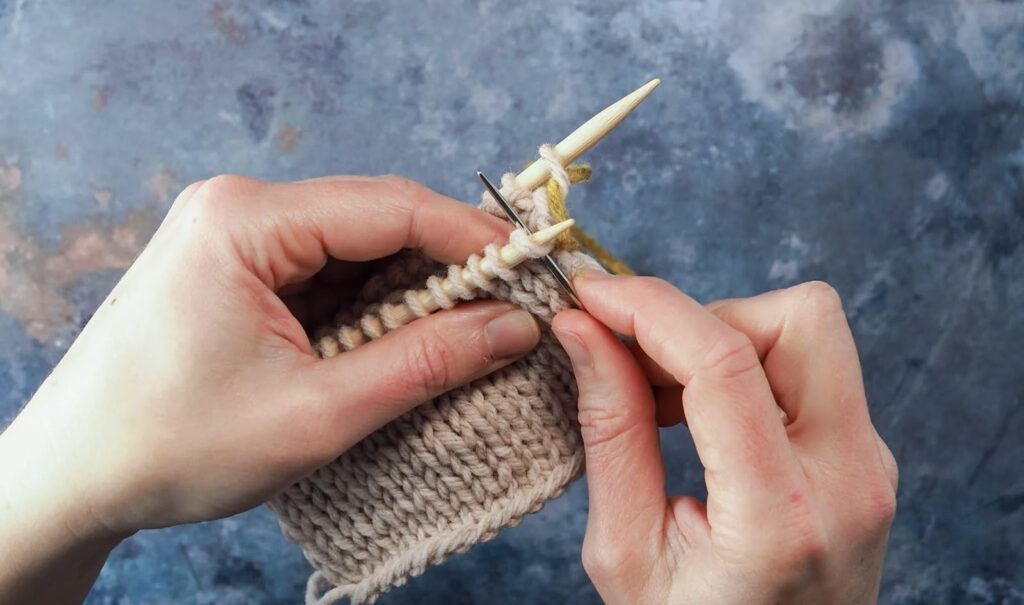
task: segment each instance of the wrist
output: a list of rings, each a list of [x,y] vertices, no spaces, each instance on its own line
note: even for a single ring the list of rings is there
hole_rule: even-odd
[[[112,549],[120,542],[121,538],[84,519],[88,517],[79,511],[73,493],[61,493],[55,486],[44,458],[40,461],[36,447],[25,447],[26,435],[17,422],[0,435],[0,483],[4,488],[0,493],[0,578],[0,602],[16,605],[41,602],[54,603],[78,603],[82,602]]]
[[[33,401],[0,436],[0,482],[5,488],[0,496],[0,510],[5,521],[0,526],[0,549],[9,555],[37,557],[50,553],[73,552],[83,554],[92,552],[105,554],[133,532],[119,532],[107,526],[92,504],[97,495],[89,492],[89,483],[86,477],[76,477],[67,463],[72,454],[63,452],[56,445],[53,433],[45,424],[46,420]]]

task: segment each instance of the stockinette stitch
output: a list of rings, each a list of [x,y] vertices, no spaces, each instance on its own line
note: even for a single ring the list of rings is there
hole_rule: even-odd
[[[530,354],[507,367],[422,404],[377,431],[338,458],[285,490],[267,504],[277,514],[284,534],[299,545],[315,570],[307,582],[306,604],[326,605],[348,596],[354,605],[371,603],[384,592],[477,543],[493,538],[503,528],[517,525],[522,518],[562,492],[583,470],[583,449],[576,417],[576,385],[569,360],[549,330],[553,316],[570,304],[542,263],[529,261],[513,268],[505,268],[488,288],[462,292],[459,298],[490,297],[513,302],[534,314],[543,325],[540,343]],[[314,332],[313,345],[319,356],[330,357],[349,349],[339,329],[402,299],[408,289],[418,289],[433,276],[445,273],[446,268],[411,250],[395,256],[385,269],[367,281],[352,307],[342,310],[331,324]],[[518,188],[512,173],[502,177],[502,192],[533,232],[553,224],[548,201],[550,188],[556,186],[561,215],[571,179],[550,146],[541,147],[541,156],[550,166],[552,185],[529,191]],[[584,266],[599,267],[593,259],[573,246],[562,246],[551,253],[570,276]],[[479,208],[504,218],[497,203],[485,193]],[[532,252],[540,257],[547,249]]]

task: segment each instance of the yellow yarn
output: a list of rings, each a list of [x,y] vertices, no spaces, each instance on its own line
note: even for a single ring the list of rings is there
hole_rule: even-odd
[[[607,269],[611,272],[617,275],[636,275],[634,270],[608,250],[598,243],[596,239],[584,230],[575,226],[571,229],[572,235],[583,249],[597,260]]]
[[[574,226],[570,230],[559,235],[555,243],[556,248],[573,250],[582,249],[596,259],[607,269],[613,273],[621,275],[635,275],[634,271],[626,264],[597,242],[595,238],[579,227]],[[569,215],[567,210],[565,193],[554,178],[550,178],[546,185],[546,190],[549,211],[552,217],[553,224],[569,219]],[[589,164],[574,164],[565,168],[571,183],[585,182],[591,178],[592,172]]]

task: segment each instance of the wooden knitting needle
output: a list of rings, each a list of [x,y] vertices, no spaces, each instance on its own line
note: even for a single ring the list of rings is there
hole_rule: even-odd
[[[356,326],[345,326],[339,331],[356,347],[368,340],[361,326],[366,322],[370,323],[371,332],[381,334],[387,331],[379,316],[371,313],[364,316]],[[534,245],[543,246],[554,240],[558,235],[572,227],[576,223],[572,218],[533,233],[528,237]],[[515,245],[507,244],[498,250],[497,255],[505,266],[511,268],[516,266],[528,259]],[[400,326],[409,323],[419,317],[405,303],[389,305],[389,314]],[[432,313],[440,308],[436,298],[428,288],[414,293],[419,303],[425,310]],[[489,258],[484,257],[480,262],[479,269],[486,279],[493,279],[498,275]],[[439,285],[448,297],[455,299],[459,298],[459,293],[446,277]],[[471,276],[467,267],[462,267],[463,282],[472,283]]]
[[[557,144],[553,149],[563,165],[567,165],[584,153],[610,132],[660,84],[660,79],[655,78],[594,116]],[[359,326],[368,323],[371,332],[379,334],[387,331],[377,314],[367,314],[360,320],[359,325],[342,327],[339,331],[343,341],[347,340],[353,348],[367,342],[367,336]],[[549,166],[542,160],[537,160],[516,176],[517,185],[524,189],[533,190],[545,183],[550,176]],[[547,244],[559,234],[574,225],[574,221],[570,219],[534,233],[530,237],[536,244]],[[418,317],[403,303],[390,306],[389,310],[399,325],[407,324]],[[506,245],[499,252],[500,258],[510,266],[518,265],[526,259],[512,246]],[[440,307],[429,290],[420,290],[415,295],[422,307],[432,313]],[[455,299],[458,294],[446,278],[441,285],[447,295]],[[484,258],[479,267],[491,279],[495,276],[488,260]],[[463,267],[464,280],[468,270]]]
[[[660,84],[660,79],[655,78],[594,116],[556,145],[554,149],[563,165],[567,165],[584,153],[611,131]],[[532,191],[546,182],[550,175],[549,168],[543,160],[537,160],[516,176],[516,181],[521,188]]]

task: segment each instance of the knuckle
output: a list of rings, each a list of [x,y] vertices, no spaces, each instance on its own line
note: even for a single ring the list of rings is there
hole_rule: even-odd
[[[175,205],[179,205],[192,198],[197,191],[206,183],[206,180],[201,180],[192,183],[183,189],[176,198],[173,203]]]
[[[237,175],[229,174],[221,174],[208,179],[201,188],[206,198],[214,200],[233,199],[249,194],[255,189],[259,182],[253,179]]]
[[[674,286],[665,280],[660,278],[647,276],[633,278],[634,289],[638,295],[642,296],[646,299],[658,299],[679,292]]]
[[[616,409],[609,409],[603,406],[596,406],[588,405],[581,399],[578,414],[578,421],[584,442],[589,449],[600,448],[605,448],[610,444],[629,431],[635,424],[628,415]]]
[[[819,524],[808,527],[793,540],[789,555],[792,561],[803,567],[812,567],[818,565],[825,559],[828,549],[828,538]]]
[[[380,181],[390,189],[394,191],[396,195],[404,199],[416,201],[421,198],[423,192],[426,188],[420,183],[399,175],[389,174],[379,177]]]
[[[811,507],[808,499],[804,495],[798,504],[794,504],[774,552],[775,560],[779,567],[778,572],[796,575],[801,574],[822,564],[827,556],[829,548],[828,533],[822,520]]]
[[[899,481],[899,470],[897,461],[888,446],[879,437],[878,442],[883,464],[883,470],[890,485],[894,493],[898,491]]]
[[[703,359],[701,366],[705,371],[711,372],[723,379],[735,378],[759,366],[760,361],[752,341],[744,334],[737,330],[728,328],[708,350]]]
[[[897,503],[896,492],[888,478],[881,478],[868,487],[868,496],[866,517],[870,529],[888,528],[892,523],[896,515]]]
[[[810,281],[794,287],[799,295],[799,304],[801,311],[821,316],[843,312],[842,301],[840,296],[833,286],[823,281]]]
[[[454,352],[439,339],[432,337],[421,337],[414,343],[407,347],[404,356],[405,375],[409,377],[411,387],[421,392],[426,396],[446,391],[454,386],[453,381]]]
[[[398,175],[389,174],[378,177],[375,185],[377,202],[375,207],[377,212],[403,218],[408,221],[409,237],[415,237],[417,230],[417,209],[422,203],[425,198],[426,187],[412,180]]]
[[[793,539],[789,542],[772,553],[771,558],[775,563],[771,570],[773,576],[780,579],[789,579],[804,578],[818,570],[825,564],[828,550],[827,541],[815,535],[808,535]]]
[[[612,543],[585,538],[581,553],[581,561],[584,569],[588,576],[596,582],[606,582],[616,577],[628,563],[630,557],[624,549]]]
[[[884,470],[885,474],[893,493],[898,492],[900,477],[900,472],[897,464],[893,458],[891,464],[886,465]]]
[[[213,177],[201,183],[195,191],[187,207],[199,221],[217,223],[231,213],[241,201],[252,195],[258,186],[259,181],[240,176],[224,174]]]

